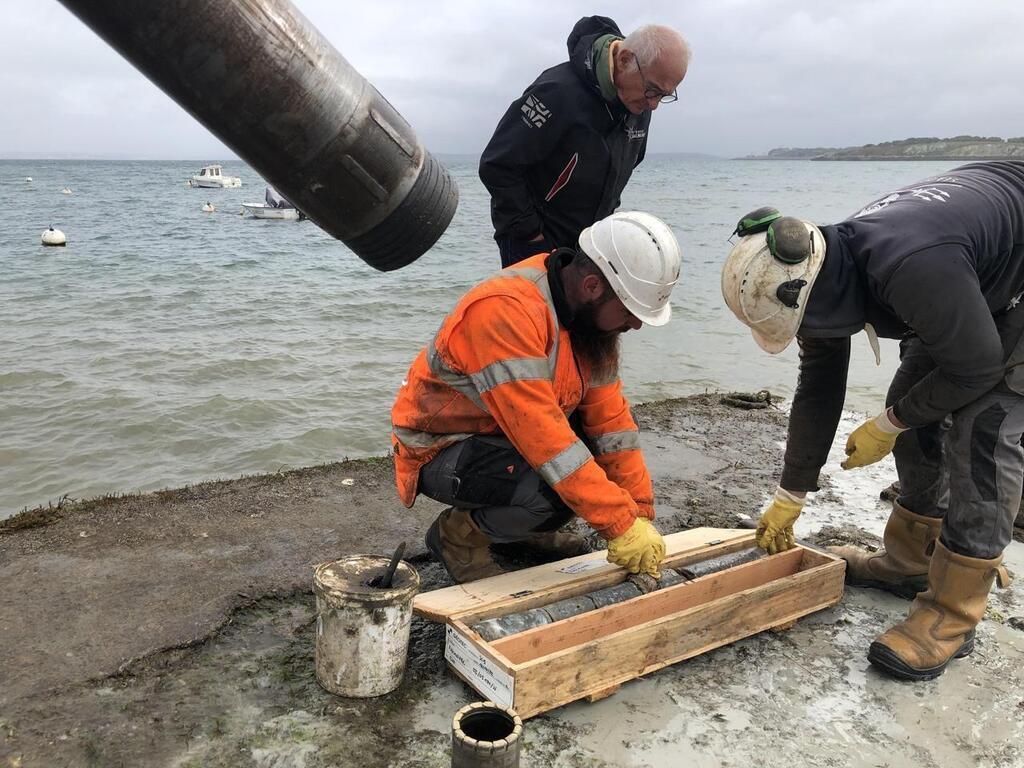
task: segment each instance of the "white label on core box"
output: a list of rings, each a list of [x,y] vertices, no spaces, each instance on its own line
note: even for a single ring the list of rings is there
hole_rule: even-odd
[[[464,676],[478,692],[500,706],[512,709],[514,698],[514,678],[485,656],[449,624],[446,628],[445,658],[450,665]]]
[[[598,569],[609,565],[608,561],[596,560],[589,560],[572,564],[559,569],[558,572],[569,574],[576,574]]]

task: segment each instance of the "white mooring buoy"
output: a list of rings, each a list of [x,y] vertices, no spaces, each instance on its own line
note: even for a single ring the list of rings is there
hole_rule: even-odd
[[[67,240],[65,233],[51,226],[42,233],[41,240],[43,246],[66,246]]]
[[[207,213],[211,213],[216,211],[215,206],[211,202],[207,201],[202,207],[202,211]]]
[[[68,187],[65,186],[61,191],[62,194],[66,195],[70,195],[72,194],[72,190]]]

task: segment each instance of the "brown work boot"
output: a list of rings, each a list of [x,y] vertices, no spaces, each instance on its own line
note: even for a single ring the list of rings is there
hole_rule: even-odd
[[[505,571],[493,560],[489,549],[490,541],[477,527],[467,509],[452,507],[443,511],[429,528],[425,538],[426,545],[437,560],[442,563],[455,582],[463,583],[501,574]]]
[[[849,546],[828,547],[831,552],[847,561],[845,580],[851,586],[867,587],[885,590],[904,598],[911,599],[928,588],[928,573],[931,548],[939,536],[942,519],[914,514],[895,501],[883,535],[884,549],[871,553]]]
[[[590,553],[592,548],[585,537],[575,533],[560,531],[553,531],[537,534],[530,538],[518,543],[534,551],[562,558],[567,558]]]
[[[975,627],[984,615],[990,589],[998,573],[1006,573],[1000,568],[1001,556],[993,559],[972,558],[951,552],[940,541],[936,543],[929,570],[929,589],[914,600],[907,619],[884,633],[870,645],[868,659],[874,665],[895,678],[911,680],[928,680],[940,676],[951,659],[967,656],[974,650]]]

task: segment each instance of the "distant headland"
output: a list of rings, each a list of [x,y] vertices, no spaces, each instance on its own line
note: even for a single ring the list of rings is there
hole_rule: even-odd
[[[896,161],[919,160],[937,160],[948,161],[1024,159],[1024,137],[1008,138],[962,135],[950,138],[918,137],[853,147],[780,148],[772,149],[765,155],[749,155],[741,159],[774,160],[827,160],[844,161],[889,160]]]

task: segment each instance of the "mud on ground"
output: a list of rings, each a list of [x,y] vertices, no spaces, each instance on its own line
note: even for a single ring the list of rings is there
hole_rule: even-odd
[[[409,511],[396,501],[389,460],[373,459],[34,511],[0,533],[0,633],[0,766],[296,766],[448,766],[450,717],[460,705],[480,698],[445,671],[442,628],[415,618],[405,678],[397,692],[373,700],[346,700],[326,694],[314,681],[314,605],[310,581],[314,564],[352,553],[387,553],[402,539],[426,589],[448,585],[447,574],[424,553],[421,536],[441,506],[422,499]],[[976,693],[977,710],[998,703],[1006,731],[975,740],[956,729],[933,748],[922,733],[895,755],[883,743],[900,722],[912,729],[917,694],[931,696],[942,684],[907,692],[901,684],[874,680],[863,670],[862,647],[883,623],[896,620],[907,604],[854,593],[841,606],[806,620],[784,636],[760,635],[625,686],[619,694],[595,705],[575,704],[528,721],[522,766],[701,765],[751,765],[763,756],[762,715],[780,718],[770,732],[780,758],[793,764],[1019,765],[1024,705],[1019,602],[997,602],[1000,620],[980,634],[984,654],[1000,649]],[[734,527],[757,512],[776,481],[786,418],[778,409],[744,410],[720,404],[717,394],[643,405],[635,410],[657,489],[660,530],[667,532],[698,526]],[[812,540],[877,544],[877,536],[847,522],[818,530]],[[822,757],[818,747],[829,740],[854,742],[863,763],[842,754]],[[793,712],[815,697],[819,708],[802,732]],[[859,695],[864,712],[850,714],[843,708]],[[899,693],[894,704],[876,691]]]

